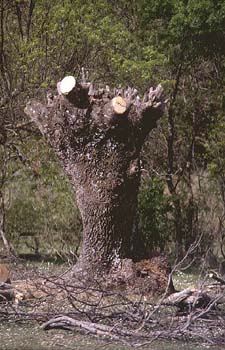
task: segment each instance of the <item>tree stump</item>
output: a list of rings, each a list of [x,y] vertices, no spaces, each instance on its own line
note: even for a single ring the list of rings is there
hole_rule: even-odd
[[[74,274],[79,274],[83,277],[100,276],[108,274],[120,265],[124,258],[137,261],[144,256],[142,243],[135,224],[137,207],[137,197],[141,174],[140,159],[140,153],[146,137],[152,129],[156,127],[157,120],[162,116],[164,109],[163,88],[159,85],[155,88],[150,88],[141,100],[136,89],[128,87],[123,89],[98,88],[91,83],[78,83],[74,77],[65,77],[57,86],[58,94],[48,97],[48,101],[41,103],[33,100],[27,104],[25,112],[35,123],[56,154],[72,185],[81,214],[83,223],[83,243],[79,259],[73,270]]]

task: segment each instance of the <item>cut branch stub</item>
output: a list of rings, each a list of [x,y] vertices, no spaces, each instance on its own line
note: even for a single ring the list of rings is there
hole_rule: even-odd
[[[105,124],[113,125],[117,123],[120,118],[116,118],[122,116],[123,116],[128,109],[128,105],[126,101],[123,97],[119,96],[116,96],[107,103],[105,104],[103,108],[105,120]]]
[[[125,98],[124,100],[121,96],[117,96],[113,98],[111,102],[112,103],[112,107],[115,113],[120,115],[125,113],[127,109],[127,104],[125,100]]]
[[[66,95],[67,95],[74,89],[76,85],[76,81],[74,77],[72,76],[66,76],[62,81],[57,84],[57,89],[59,94]]]
[[[63,81],[58,82],[57,85],[57,90],[59,95],[67,100],[75,106],[75,107],[80,108],[87,108],[90,102],[89,99],[88,92],[89,94],[90,83],[77,83],[75,77],[71,76],[66,76],[66,77],[61,80]]]
[[[161,85],[159,84],[155,89],[151,87],[149,90],[148,97],[147,107],[152,107],[157,108],[162,105],[162,99],[163,91],[164,91]]]

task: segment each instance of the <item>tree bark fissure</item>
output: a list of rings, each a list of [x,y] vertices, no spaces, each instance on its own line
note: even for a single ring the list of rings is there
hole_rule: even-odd
[[[135,89],[129,88],[112,92],[109,88],[103,89],[97,89],[90,83],[81,84],[77,83],[74,88],[65,95],[60,92],[60,82],[57,87],[59,94],[55,96],[49,94],[48,102],[44,104],[34,101],[28,103],[25,111],[36,124],[57,155],[65,171],[69,178],[76,195],[77,204],[81,213],[83,224],[83,244],[77,266],[87,270],[91,267],[94,271],[103,270],[107,271],[119,260],[125,258],[133,258],[136,253],[132,247],[134,239],[132,235],[137,206],[137,197],[141,174],[139,158],[141,148],[147,135],[156,125],[157,120],[162,116],[164,107],[163,96],[163,90],[160,85],[155,89],[151,88],[141,101]]]

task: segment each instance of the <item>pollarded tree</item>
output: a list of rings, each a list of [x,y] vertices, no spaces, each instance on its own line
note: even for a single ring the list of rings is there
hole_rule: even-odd
[[[160,85],[148,91],[141,100],[136,89],[131,88],[110,90],[108,86],[104,88],[97,88],[91,83],[84,82],[77,83],[74,77],[68,76],[57,84],[58,92],[55,96],[49,94],[45,104],[33,100],[27,104],[25,112],[36,124],[58,157],[75,191],[77,203],[81,213],[83,224],[83,242],[80,257],[74,271],[78,271],[96,273],[109,272],[111,268],[126,258],[137,259],[140,254],[136,249],[139,238],[135,236],[135,223],[137,204],[137,197],[141,173],[139,157],[142,146],[148,133],[156,126],[156,121],[163,115],[163,90]]]

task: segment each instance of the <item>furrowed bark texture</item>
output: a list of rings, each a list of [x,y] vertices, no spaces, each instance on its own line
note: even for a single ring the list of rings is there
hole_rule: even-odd
[[[151,88],[141,101],[136,90],[131,88],[111,91],[108,87],[104,89],[97,89],[90,83],[77,84],[73,90],[65,96],[59,92],[56,96],[48,96],[48,102],[43,104],[35,101],[28,103],[25,111],[36,124],[57,155],[64,169],[70,180],[76,194],[77,204],[81,213],[83,224],[83,243],[79,260],[77,266],[87,270],[91,269],[96,272],[103,270],[107,271],[122,258],[135,258],[134,240],[133,229],[137,206],[137,196],[140,179],[140,166],[139,157],[141,148],[148,133],[156,126],[156,122],[163,113],[163,101],[162,97],[163,91],[160,85],[155,89]],[[115,100],[116,96],[122,97]]]

